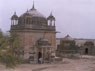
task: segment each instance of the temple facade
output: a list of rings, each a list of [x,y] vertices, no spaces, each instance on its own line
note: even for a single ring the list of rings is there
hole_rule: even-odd
[[[64,57],[65,55],[66,53],[66,55],[69,54],[74,54],[87,55],[95,55],[95,39],[85,39],[73,38],[70,36],[68,35],[63,38],[57,38],[56,40],[57,44],[56,42],[57,48],[56,52],[57,56]]]
[[[32,61],[33,62],[38,63],[40,59],[41,61],[42,59],[43,64],[45,62],[50,62],[53,56],[54,57],[55,57],[56,43],[56,33],[55,18],[52,14],[52,12],[47,18],[41,13],[36,9],[35,8],[33,3],[33,7],[29,10],[27,11],[19,17],[16,15],[16,11],[14,14],[11,18],[11,26],[10,33],[16,33],[19,37],[21,41],[20,45],[21,44],[23,48],[23,53],[22,58],[28,60]]]
[[[56,55],[60,57],[67,57],[67,55],[76,54],[78,53],[78,49],[79,49],[77,45],[76,44],[75,40],[68,35],[66,36],[65,37],[60,39],[60,43],[61,44],[57,45]]]

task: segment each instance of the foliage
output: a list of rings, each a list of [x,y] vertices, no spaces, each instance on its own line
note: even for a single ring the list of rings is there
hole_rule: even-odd
[[[3,35],[3,33],[4,32],[0,31],[0,63],[4,64],[5,65],[7,66],[5,67],[13,67],[17,64],[21,63],[22,59],[21,61],[20,57],[21,52],[22,54],[20,42],[16,34],[11,34],[10,37],[8,36]]]
[[[20,39],[16,33],[11,33],[10,40],[9,39],[11,49],[13,56],[19,56],[21,53],[22,55],[23,49],[20,42],[21,42]]]

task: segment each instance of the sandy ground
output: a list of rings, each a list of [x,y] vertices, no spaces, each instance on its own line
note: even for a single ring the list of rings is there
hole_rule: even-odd
[[[63,61],[62,62],[58,62],[49,64],[38,64],[32,65],[34,64],[28,64],[18,65],[16,68],[12,69],[6,69],[4,66],[0,65],[0,71],[95,71],[95,57],[91,56],[83,56],[82,59],[73,59],[63,58]]]

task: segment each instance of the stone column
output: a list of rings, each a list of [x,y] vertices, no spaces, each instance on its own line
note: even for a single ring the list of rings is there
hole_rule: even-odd
[[[44,62],[43,53],[43,47],[42,50],[42,62]]]
[[[36,63],[38,63],[38,48],[36,46],[36,51],[35,49],[36,55]]]

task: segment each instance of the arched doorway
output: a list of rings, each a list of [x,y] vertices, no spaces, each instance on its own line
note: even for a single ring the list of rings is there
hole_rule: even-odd
[[[40,63],[40,58],[42,58],[42,53],[40,51],[38,54],[38,63]]]
[[[88,54],[88,48],[85,48],[85,54]]]

